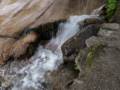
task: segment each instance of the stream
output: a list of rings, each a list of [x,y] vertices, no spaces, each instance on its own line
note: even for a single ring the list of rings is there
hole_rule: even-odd
[[[16,73],[15,78],[17,79],[13,80],[13,85],[12,90],[44,90],[44,89],[46,90],[43,85],[44,82],[45,84],[45,75],[57,69],[63,62],[63,57],[61,47],[63,44],[77,33],[80,31],[80,27],[83,27],[78,24],[86,19],[91,18],[97,18],[97,16],[95,15],[82,15],[80,16],[72,16],[64,23],[60,23],[58,28],[58,32],[56,36],[51,39],[45,47],[44,45],[44,47],[40,45],[38,48],[36,53],[30,58],[31,64],[28,65],[22,68],[21,70],[17,71],[17,75]]]

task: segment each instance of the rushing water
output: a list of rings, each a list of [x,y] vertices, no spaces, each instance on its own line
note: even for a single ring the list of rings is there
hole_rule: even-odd
[[[30,60],[32,63],[24,67],[19,71],[17,72],[18,74],[16,75],[17,79],[13,82],[14,86],[13,86],[12,90],[43,90],[44,88],[42,84],[44,81],[45,83],[45,74],[48,72],[50,72],[57,69],[60,64],[62,64],[63,60],[63,56],[62,54],[61,47],[66,41],[72,37],[77,33],[79,32],[80,26],[78,23],[83,21],[88,18],[95,18],[98,16],[92,15],[83,15],[81,16],[74,16],[70,17],[68,21],[64,23],[60,23],[58,32],[56,37],[52,38],[48,44],[47,44],[44,49],[41,45],[38,47],[38,51],[35,54]]]

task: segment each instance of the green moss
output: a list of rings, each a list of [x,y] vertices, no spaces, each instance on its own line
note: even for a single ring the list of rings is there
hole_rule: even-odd
[[[106,12],[107,13],[106,18],[108,20],[110,20],[115,13],[116,10],[118,5],[117,6],[118,0],[107,0],[106,9],[107,9]]]
[[[82,57],[81,53],[81,49],[79,52],[79,53],[75,59],[75,69],[79,71],[81,71],[80,62]]]
[[[96,55],[98,51],[98,50],[102,49],[104,45],[100,44],[96,44],[98,45],[95,45],[89,48],[88,53],[86,60],[86,63],[87,67],[91,67],[93,63],[94,59],[94,58]]]
[[[75,58],[75,69],[78,70],[79,72],[82,72],[83,70],[82,71],[81,64],[83,62],[83,60],[85,61],[86,60],[85,69],[88,69],[91,68],[92,65],[95,57],[98,54],[99,50],[101,50],[106,45],[99,43],[92,46],[88,49],[88,54],[87,51],[84,52],[85,49],[80,49],[78,55],[76,56],[76,58]],[[85,58],[86,58],[86,59]],[[85,60],[84,59],[85,59]],[[84,65],[83,66],[84,66]]]

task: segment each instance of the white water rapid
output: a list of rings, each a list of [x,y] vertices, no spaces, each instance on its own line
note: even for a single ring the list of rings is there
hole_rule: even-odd
[[[46,48],[43,48],[41,45],[39,46],[37,51],[34,56],[32,56],[30,60],[32,63],[24,67],[19,71],[18,70],[18,75],[15,76],[18,78],[18,79],[12,83],[14,84],[12,90],[44,90],[42,83],[45,82],[45,75],[47,72],[51,72],[55,70],[59,67],[59,65],[63,63],[63,57],[61,49],[61,47],[66,41],[72,37],[77,33],[79,32],[80,26],[79,27],[78,23],[83,21],[88,18],[97,18],[97,16],[93,15],[82,15],[80,16],[71,16],[67,22],[63,23],[60,24],[58,29],[59,29],[56,37],[55,37],[51,40],[50,41],[46,46]]]

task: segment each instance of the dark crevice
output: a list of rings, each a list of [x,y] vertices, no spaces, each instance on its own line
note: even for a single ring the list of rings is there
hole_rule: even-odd
[[[19,36],[25,36],[25,35],[30,33],[31,32],[35,32],[39,34],[37,35],[39,35],[41,40],[50,40],[51,38],[51,37],[55,36],[59,25],[59,23],[64,22],[67,20],[59,20],[57,21],[44,24],[41,25],[35,28],[30,29],[26,28],[24,31],[19,34]]]
[[[0,38],[5,38],[16,39],[17,41],[18,37],[15,37],[6,35],[0,35]]]
[[[24,32],[23,32],[18,36],[24,37],[28,34],[32,32],[33,32],[37,33],[38,37],[36,41],[35,42],[30,44],[25,54],[20,57],[19,59],[23,58],[21,59],[23,59],[27,57],[29,58],[30,57],[36,52],[38,47],[40,44],[43,45],[47,43],[52,37],[56,36],[57,30],[58,32],[58,27],[61,22],[65,22],[65,20],[60,20],[58,21],[53,22],[49,23],[48,23],[41,25],[38,27],[30,29],[25,29]]]

